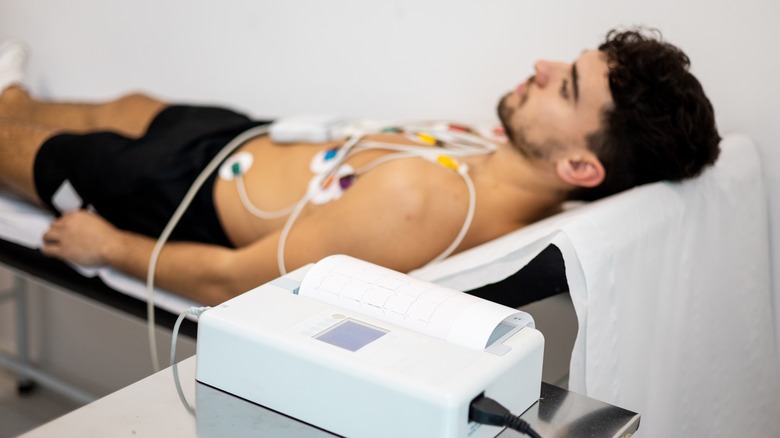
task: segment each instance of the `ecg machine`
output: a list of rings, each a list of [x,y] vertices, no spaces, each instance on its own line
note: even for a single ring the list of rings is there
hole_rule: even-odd
[[[199,317],[196,380],[339,435],[354,437],[494,437],[504,429],[468,421],[470,401],[484,395],[499,402],[517,416],[539,399],[544,341],[529,314],[346,256],[329,257],[234,298],[205,312]]]

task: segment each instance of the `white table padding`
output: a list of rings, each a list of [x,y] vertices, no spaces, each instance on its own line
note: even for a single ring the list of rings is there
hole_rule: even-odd
[[[30,205],[11,193],[0,191],[0,238],[29,248],[36,249],[42,247],[42,238],[54,216],[49,212]],[[145,283],[109,267],[92,268],[70,265],[85,277],[99,277],[105,284],[118,291],[141,300],[146,300],[147,295]],[[154,297],[156,306],[175,314],[197,304],[192,301],[159,288],[155,288]]]

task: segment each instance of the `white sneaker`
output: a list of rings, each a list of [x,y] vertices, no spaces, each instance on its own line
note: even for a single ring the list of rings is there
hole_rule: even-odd
[[[20,41],[9,39],[2,39],[0,42],[0,94],[8,87],[15,84],[21,84],[25,76],[25,70],[28,52],[25,44]]]

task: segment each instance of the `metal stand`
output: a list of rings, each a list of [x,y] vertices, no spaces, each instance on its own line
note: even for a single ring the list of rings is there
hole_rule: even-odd
[[[90,403],[98,398],[94,395],[56,377],[34,366],[30,360],[29,347],[29,330],[27,294],[30,281],[18,272],[12,272],[14,281],[11,291],[7,291],[0,296],[0,301],[13,299],[15,303],[16,341],[16,355],[0,350],[0,367],[6,368],[19,375],[17,388],[20,395],[28,394],[38,385],[46,387],[71,399],[84,404]]]

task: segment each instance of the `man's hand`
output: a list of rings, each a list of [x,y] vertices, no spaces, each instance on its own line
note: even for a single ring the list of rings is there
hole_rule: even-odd
[[[53,221],[49,229],[43,236],[42,254],[85,266],[101,266],[107,263],[103,250],[104,246],[120,238],[120,231],[98,215],[84,210],[68,213]]]

